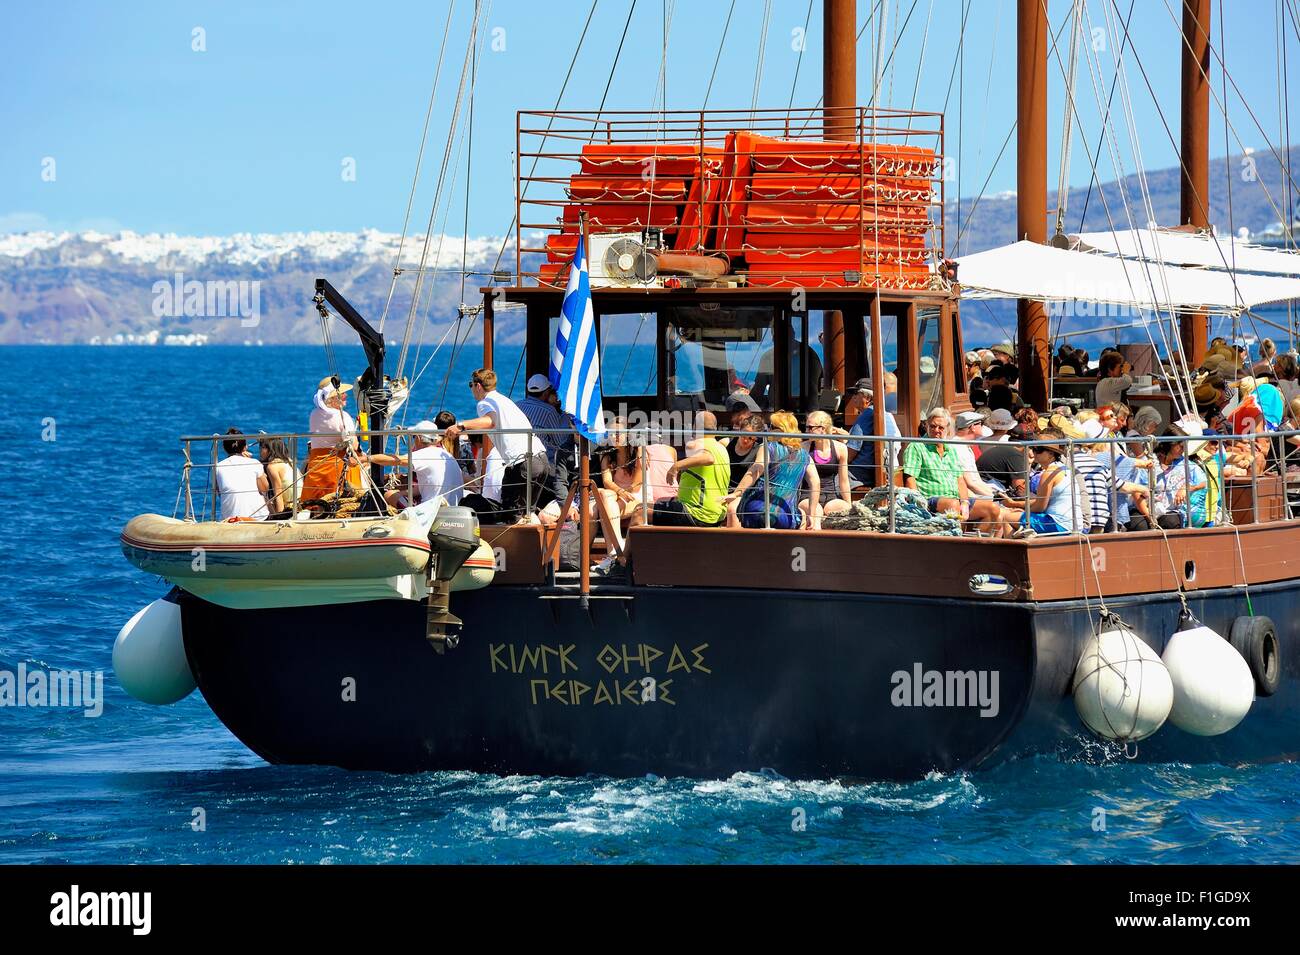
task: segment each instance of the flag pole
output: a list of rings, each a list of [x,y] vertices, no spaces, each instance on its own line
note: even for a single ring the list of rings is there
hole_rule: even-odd
[[[579,455],[580,507],[579,525],[580,531],[580,583],[581,605],[586,609],[590,592],[591,550],[590,515],[590,451],[589,442],[585,435],[578,434]],[[582,210],[579,214],[582,254],[585,259],[588,255],[588,221],[586,212]]]

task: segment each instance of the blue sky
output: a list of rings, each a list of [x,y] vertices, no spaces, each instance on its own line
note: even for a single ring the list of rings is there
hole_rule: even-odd
[[[0,231],[95,228],[204,234],[309,230],[400,229],[448,5],[334,1],[50,3],[8,5],[0,38]],[[997,167],[992,164],[1015,117],[1015,0],[971,0],[960,83],[948,84],[961,37],[962,0],[886,0],[891,37],[906,20],[883,90],[885,104],[909,108],[927,28],[916,109],[947,110],[948,149],[961,194],[993,193],[1014,188],[1014,139]],[[513,214],[514,110],[552,107],[591,2],[574,0],[544,5],[526,0],[483,0],[490,48],[478,59],[469,233],[501,235]],[[1228,71],[1273,142],[1279,143],[1278,0],[1222,0]],[[821,94],[820,0],[813,3],[802,64],[793,46],[809,10],[808,0],[772,0],[758,104],[773,107],[813,105]],[[700,108],[731,0],[675,2],[667,54],[667,106]],[[1137,0],[1130,35],[1176,136],[1179,90],[1178,0]],[[609,93],[609,108],[647,108],[656,99],[665,0],[637,0],[632,27]],[[737,0],[709,105],[748,108],[753,94],[765,0]],[[576,109],[598,105],[631,0],[599,0],[563,106]],[[466,42],[472,0],[458,0],[454,13],[416,214],[426,216]],[[1144,81],[1129,58],[1129,86],[1144,165],[1151,170],[1177,161]],[[1115,41],[1104,20],[1127,14],[1131,0],[1088,0],[1104,80],[1109,85]],[[1056,182],[1065,86],[1059,65],[1051,61],[1050,182]],[[1099,110],[1086,67],[1080,66],[1077,90],[1089,148],[1096,144]],[[1263,150],[1266,141],[1231,90],[1231,119],[1243,144]],[[871,99],[874,25],[859,41],[859,102]],[[1300,91],[1300,42],[1288,20],[1290,82]],[[463,171],[453,195],[448,232],[460,233],[464,204]],[[1082,147],[1075,148],[1070,183],[1085,185],[1091,172]],[[1223,117],[1213,103],[1212,154],[1225,153]],[[1053,29],[1069,15],[1070,3],[1050,0]],[[1117,128],[1127,172],[1134,166],[1124,122]],[[860,25],[878,2],[857,0]],[[1214,42],[1220,43],[1220,0],[1214,0]],[[347,158],[355,160],[355,182],[341,175]],[[1102,177],[1113,178],[1111,163],[1103,157]],[[194,51],[196,27],[207,49]]]

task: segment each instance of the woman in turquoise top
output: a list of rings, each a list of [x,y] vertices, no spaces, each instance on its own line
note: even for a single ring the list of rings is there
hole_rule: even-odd
[[[727,527],[773,528],[788,529],[800,527],[802,519],[798,501],[801,485],[806,481],[812,498],[817,499],[820,493],[820,481],[816,467],[799,438],[781,438],[764,442],[749,469],[725,500],[728,506]],[[792,413],[778,411],[772,414],[770,423],[774,430],[791,434],[798,434],[797,421]],[[820,530],[820,515],[814,515],[809,522],[811,529]],[[764,492],[764,472],[770,481],[770,490]]]

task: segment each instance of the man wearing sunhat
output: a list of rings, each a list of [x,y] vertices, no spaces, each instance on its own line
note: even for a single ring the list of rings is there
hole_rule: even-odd
[[[309,419],[309,452],[301,495],[302,500],[321,499],[340,490],[340,479],[347,465],[347,479],[354,489],[361,489],[360,461],[356,456],[356,423],[346,409],[348,394],[353,388],[352,384],[339,383],[337,377],[327,377],[320,380],[313,401],[314,406]]]

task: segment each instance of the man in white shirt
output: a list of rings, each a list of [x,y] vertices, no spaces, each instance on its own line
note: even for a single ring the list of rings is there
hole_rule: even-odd
[[[448,505],[457,506],[462,499],[464,478],[459,466],[454,457],[437,443],[437,429],[432,421],[421,421],[414,430],[410,460],[421,502],[442,497]]]
[[[446,433],[454,439],[466,431],[483,431],[504,464],[501,489],[502,516],[507,520],[513,517],[527,521],[536,509],[555,499],[549,485],[550,468],[543,440],[531,434],[532,425],[527,417],[511,399],[497,391],[497,377],[494,371],[485,368],[474,371],[470,381],[470,389],[477,403],[478,417],[452,425]],[[531,486],[532,496],[528,500],[528,491]]]
[[[464,493],[464,477],[457,460],[438,444],[439,430],[433,421],[423,420],[410,430],[410,451],[409,462],[414,474],[414,482],[421,503],[440,498],[452,506],[460,504]],[[368,455],[368,463],[404,469],[408,463],[407,455],[376,454]],[[385,496],[389,503],[400,508],[409,504],[404,491],[389,491]]]
[[[265,496],[269,486],[262,464],[248,453],[246,440],[239,437],[226,439],[221,445],[228,455],[217,463],[214,469],[214,485],[220,500],[220,516],[223,521],[239,518],[265,520],[269,513]],[[227,435],[243,435],[238,429],[230,428]]]

